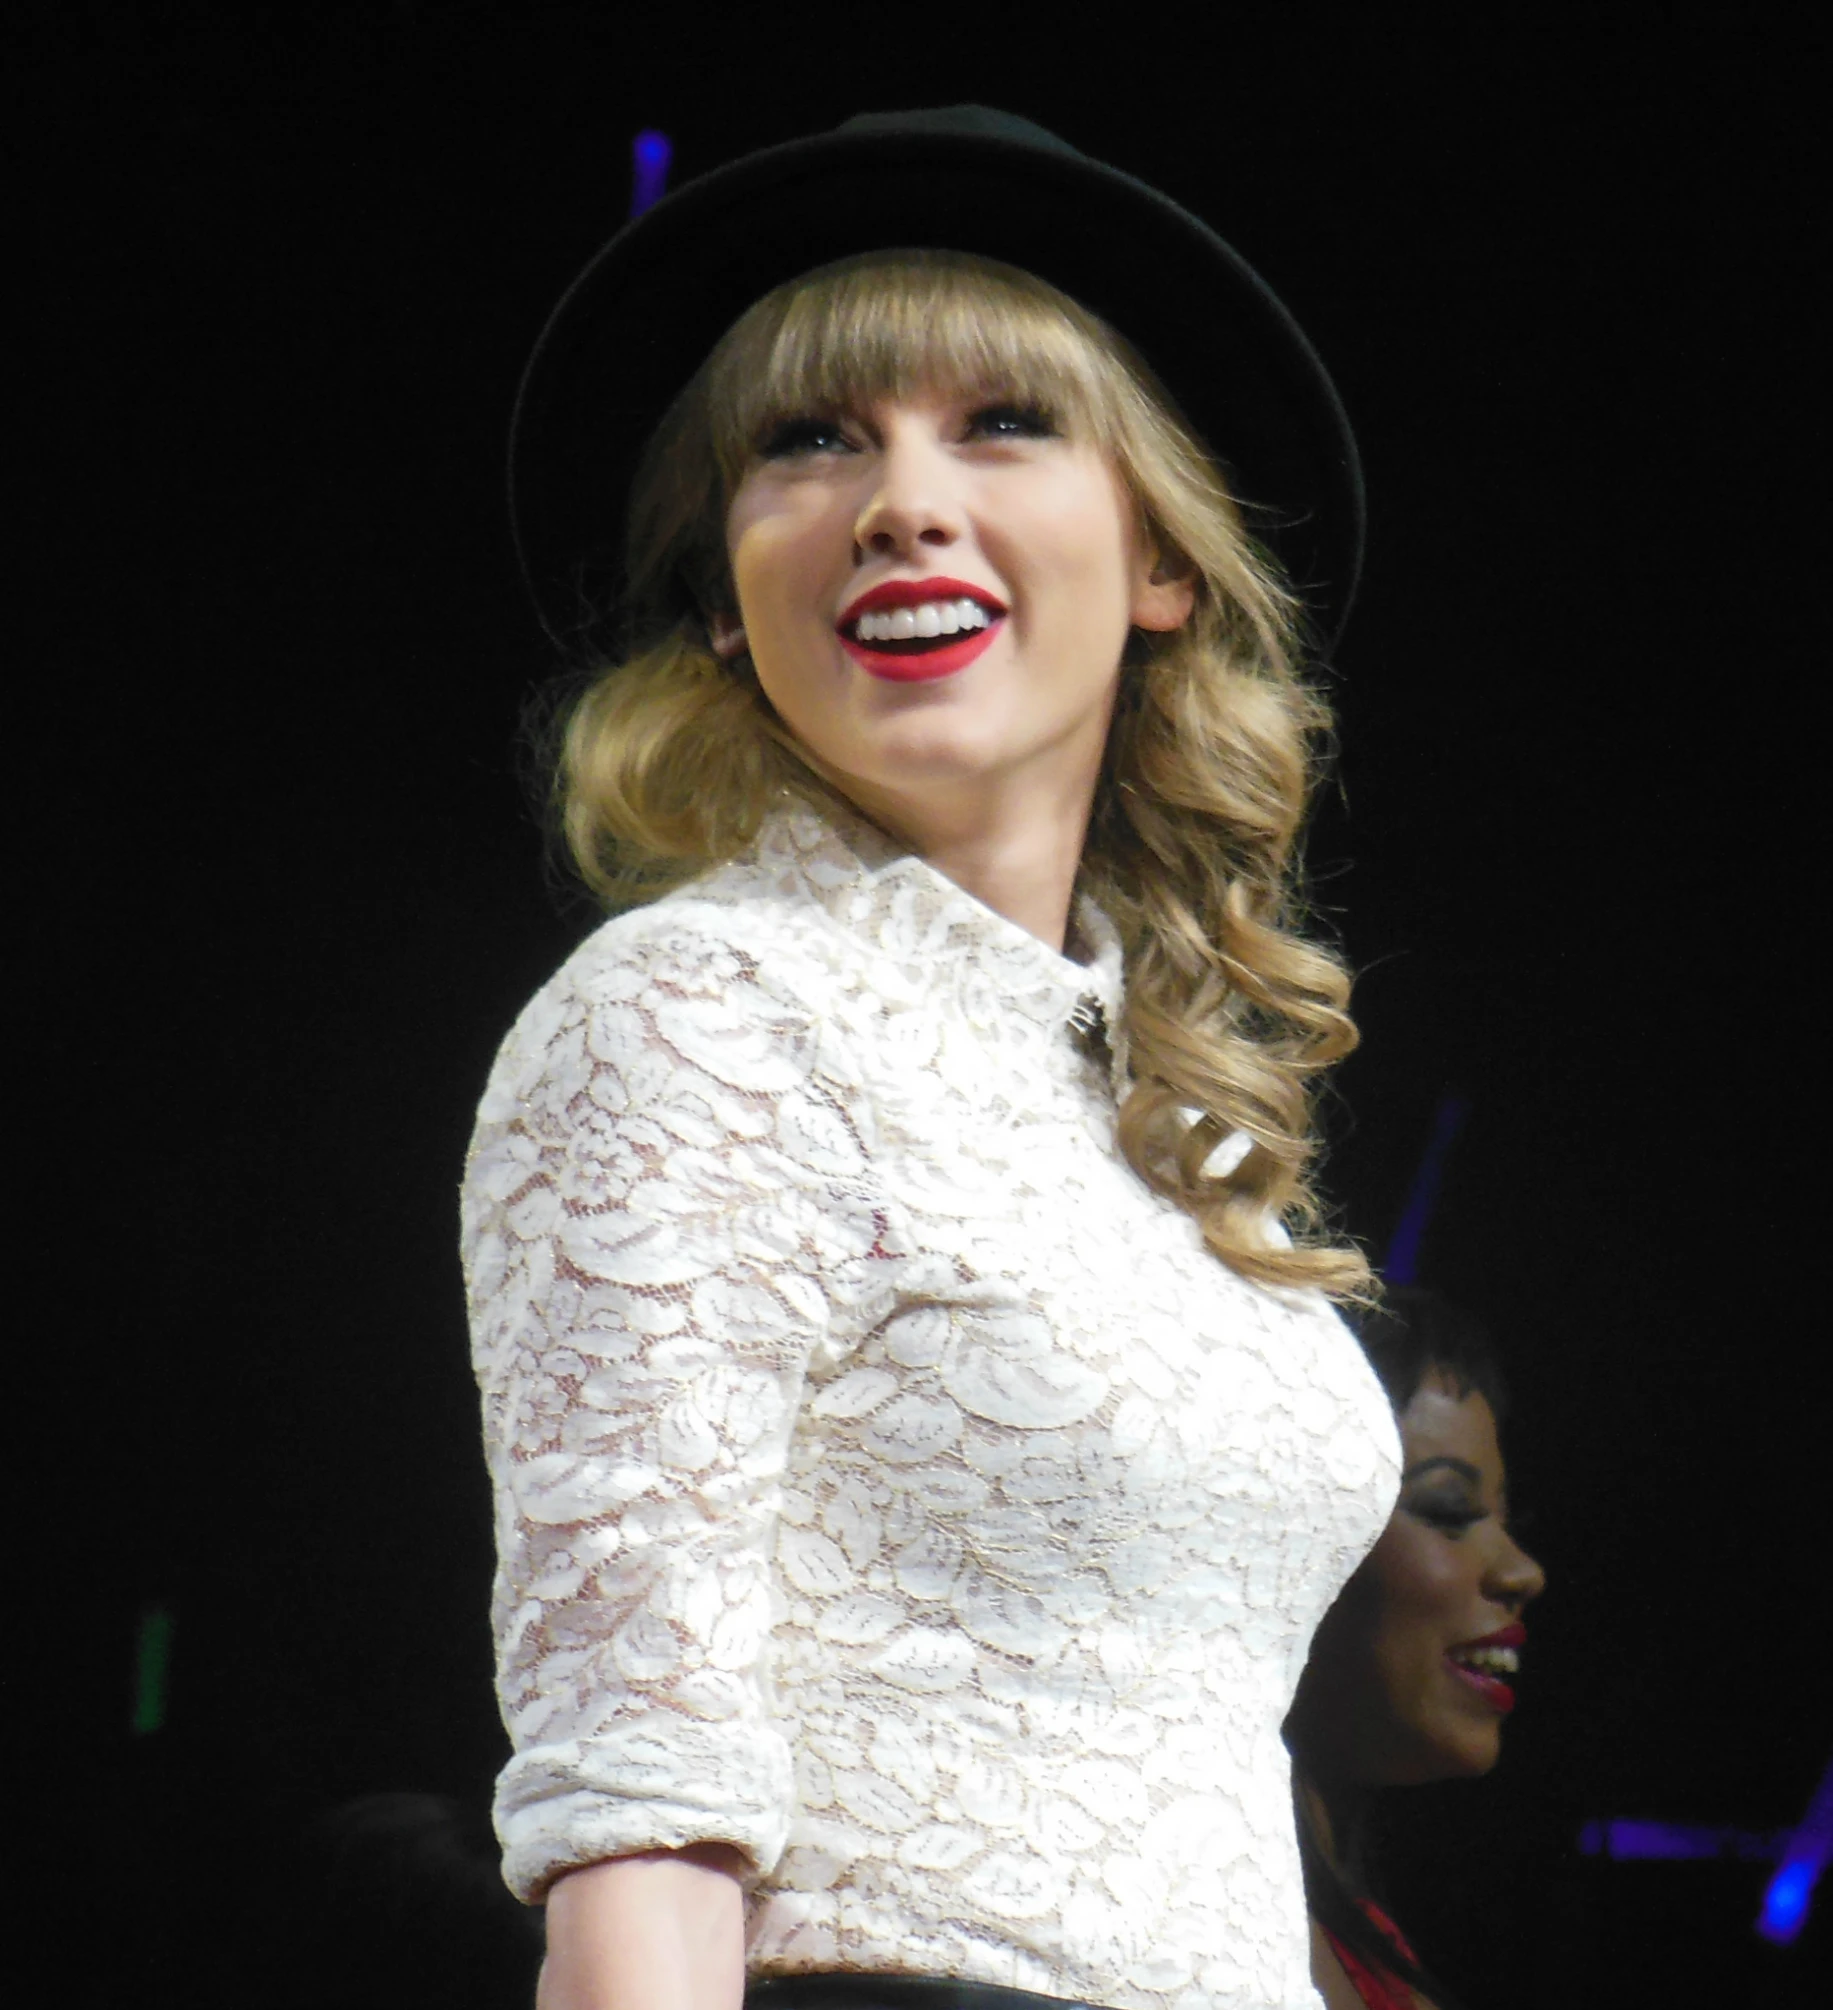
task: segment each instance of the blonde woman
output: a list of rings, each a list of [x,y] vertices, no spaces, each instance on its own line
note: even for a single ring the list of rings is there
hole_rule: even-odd
[[[561,303],[524,378],[512,450],[512,500],[523,563],[549,630],[595,664],[567,718],[556,793],[578,870],[615,910],[520,1016],[485,1091],[464,1189],[464,1252],[498,1523],[499,1696],[514,1750],[496,1795],[506,1881],[548,1916],[541,2010],[1084,2003],[1136,2010],[1315,2005],[1282,1723],[1317,1620],[1384,1525],[1398,1482],[1397,1434],[1380,1388],[1329,1302],[1367,1289],[1360,1255],[1325,1234],[1312,1191],[1311,1089],[1353,1042],[1343,970],[1298,932],[1295,845],[1329,715],[1300,667],[1305,601],[1328,637],[1353,585],[1361,530],[1354,448],[1328,380],[1284,310],[1221,239],[1160,194],[1007,113],[965,107],[860,118],[689,183],[610,243]],[[1246,531],[1240,496],[1264,506],[1275,557]]]

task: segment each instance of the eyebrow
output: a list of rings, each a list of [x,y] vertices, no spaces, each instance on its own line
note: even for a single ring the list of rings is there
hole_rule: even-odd
[[[1424,1474],[1440,1468],[1446,1468],[1454,1471],[1474,1486],[1481,1486],[1481,1475],[1477,1467],[1465,1461],[1447,1456],[1440,1456],[1425,1460],[1406,1470],[1402,1476],[1402,1484],[1407,1484]]]

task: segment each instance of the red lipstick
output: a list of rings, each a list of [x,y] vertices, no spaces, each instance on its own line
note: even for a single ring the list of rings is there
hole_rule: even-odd
[[[1446,1650],[1446,1661],[1454,1675],[1499,1713],[1506,1715],[1515,1707],[1516,1697],[1512,1686],[1500,1673],[1514,1673],[1518,1652],[1525,1644],[1527,1636],[1525,1625],[1517,1621],[1490,1634]],[[1482,1655],[1490,1666],[1472,1666],[1467,1658]]]
[[[958,673],[982,655],[1004,623],[1005,605],[985,589],[946,577],[887,580],[859,595],[844,611],[837,625],[843,648],[865,671],[883,680],[903,682],[930,681]],[[929,602],[969,599],[988,613],[988,625],[918,651],[894,651],[861,641],[851,630],[862,615]]]

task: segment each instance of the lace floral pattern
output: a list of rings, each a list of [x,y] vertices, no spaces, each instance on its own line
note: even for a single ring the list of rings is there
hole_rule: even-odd
[[[750,1854],[749,1965],[760,1975],[832,1967],[951,1975],[1139,2010],[1314,2005],[1281,1723],[1316,1621],[1383,1524],[1398,1478],[1388,1406],[1346,1328],[1321,1302],[1252,1288],[1209,1257],[1192,1222],[1135,1178],[1113,1141],[1117,1058],[1087,1028],[1119,1018],[1121,952],[1098,911],[1078,911],[1092,963],[1069,962],[870,831],[783,809],[741,860],[595,932],[530,1004],[505,1042],[482,1103],[463,1193],[465,1267],[498,1521],[499,1697],[514,1749],[496,1800],[508,1882],[533,1898],[565,1867],[637,1848],[724,1839]]]

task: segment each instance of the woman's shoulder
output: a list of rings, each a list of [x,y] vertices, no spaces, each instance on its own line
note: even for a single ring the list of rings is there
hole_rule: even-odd
[[[1314,1966],[1318,1940],[1325,1942],[1340,1974],[1340,1982],[1326,1971],[1322,1991],[1329,2010],[1354,2003],[1369,2010],[1430,2010],[1423,1999],[1399,1975],[1348,1945],[1337,1933],[1313,1919]],[[1371,1900],[1363,1898],[1356,1901],[1367,1919],[1409,1967],[1417,1969],[1418,1957],[1395,1922]]]
[[[755,1010],[777,1023],[785,1012],[811,1018],[819,1014],[823,992],[835,982],[828,933],[800,902],[787,898],[741,866],[718,869],[645,905],[611,916],[584,938],[552,981],[587,1000],[629,997],[637,987],[649,995],[718,1002],[738,1016]]]
[[[593,1062],[633,1061],[645,1051],[662,1050],[716,1061],[726,1079],[761,1092],[780,1088],[806,1065],[811,1036],[823,1019],[823,962],[792,915],[768,900],[735,900],[711,877],[610,917],[591,931],[523,1007],[500,1046],[484,1105],[518,1102],[540,1075],[590,1073]]]

